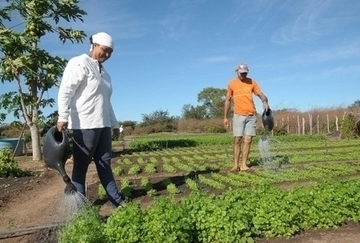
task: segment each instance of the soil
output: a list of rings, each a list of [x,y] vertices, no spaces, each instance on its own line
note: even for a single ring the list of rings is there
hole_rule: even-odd
[[[65,185],[57,171],[47,169],[42,162],[34,162],[30,156],[21,156],[16,158],[21,168],[31,172],[30,176],[18,178],[0,178],[0,210],[1,214],[0,227],[0,243],[30,243],[39,242],[50,243],[57,242],[56,237],[56,232],[59,223],[64,223],[56,212],[56,208],[62,196]],[[289,239],[278,238],[270,239],[256,239],[260,243],[336,243],[354,243],[360,241],[360,224],[350,223],[335,229],[310,230],[299,234]],[[88,197],[90,202],[101,207],[100,214],[106,217],[111,214],[111,208],[108,202],[97,198],[97,187],[99,183],[94,163],[91,163],[87,176],[88,190]],[[142,177],[134,176],[132,180],[135,185],[132,195],[145,206],[151,204],[151,200],[141,188],[136,186]],[[157,173],[157,177],[150,179],[156,189],[166,194],[161,181],[170,175],[162,173]],[[171,174],[171,178],[182,192],[181,194],[186,193],[188,189],[184,184],[184,177],[181,173],[176,175]],[[66,171],[71,175],[72,163],[66,163]],[[114,148],[116,152],[121,153],[122,148]],[[211,188],[205,188],[205,190],[211,190]]]

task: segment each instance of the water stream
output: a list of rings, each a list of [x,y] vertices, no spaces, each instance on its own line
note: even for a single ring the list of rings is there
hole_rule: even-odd
[[[261,158],[261,164],[264,169],[274,169],[278,168],[279,165],[275,159],[272,153],[272,148],[274,144],[272,140],[270,140],[268,136],[264,135],[259,139],[258,147]]]

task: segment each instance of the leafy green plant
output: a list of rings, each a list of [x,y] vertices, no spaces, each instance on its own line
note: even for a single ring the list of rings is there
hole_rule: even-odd
[[[107,198],[106,190],[105,189],[102,185],[103,184],[99,184],[98,187],[98,195],[99,199],[103,200]]]
[[[17,162],[11,158],[12,156],[12,152],[10,148],[5,148],[0,151],[0,177],[11,177],[9,176],[16,177],[23,176],[28,174],[30,174],[20,169],[18,162]]]
[[[129,175],[135,175],[140,173],[141,171],[141,169],[139,165],[135,165],[131,167],[128,172]]]
[[[151,164],[147,164],[144,169],[144,172],[149,173],[155,173],[157,172],[156,165],[149,163]]]
[[[113,169],[112,170],[115,176],[120,176],[124,174],[125,173],[123,168],[122,168],[118,166],[119,167],[117,167]]]
[[[81,242],[92,243],[107,243],[103,234],[103,227],[104,225],[100,219],[99,214],[99,209],[100,208],[96,207],[87,206],[73,216],[74,217],[67,223],[65,227],[61,229],[58,233],[59,237],[58,242],[61,243],[77,243]]]
[[[158,193],[156,189],[148,189],[150,190],[146,190],[148,196],[152,197],[158,195]]]
[[[171,184],[167,185],[167,190],[171,195],[180,193],[180,190],[178,189],[174,183],[169,183]]]
[[[186,178],[185,181],[186,184],[189,189],[193,191],[199,191],[199,188],[197,183],[195,182],[197,181],[195,181],[190,178]]]
[[[149,178],[143,177],[142,179],[141,177],[140,185],[144,187],[147,185],[149,184],[147,183],[151,183],[150,182]]]
[[[131,196],[132,195],[131,192],[132,191],[131,184],[130,180],[129,180],[125,178],[126,179],[121,180],[121,193],[126,197],[124,198],[129,199]]]
[[[143,216],[144,218],[143,212],[138,204],[131,203],[125,208],[117,208],[111,215],[108,219],[104,227],[104,233],[107,239],[106,243],[107,242],[126,243],[136,243],[141,242],[142,236],[142,232]]]
[[[187,213],[184,208],[174,203],[168,198],[160,198],[156,200],[153,206],[147,210],[144,216],[144,221],[142,226],[143,232],[142,242],[163,243],[171,243],[175,242],[180,243],[185,243],[194,242],[192,233],[193,229],[191,222],[188,217],[184,217]]]

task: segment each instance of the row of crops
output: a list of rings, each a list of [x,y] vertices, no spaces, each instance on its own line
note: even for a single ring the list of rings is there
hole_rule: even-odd
[[[258,147],[259,137],[253,141],[249,161],[254,169],[250,172],[232,173],[228,172],[232,165],[232,138],[224,135],[210,136],[161,137],[136,139],[130,143],[131,149],[119,157],[113,159],[113,170],[123,194],[130,204],[127,208],[115,210],[106,222],[98,218],[98,209],[91,207],[75,216],[60,233],[60,242],[254,242],[255,238],[281,236],[287,237],[307,229],[314,228],[334,227],[348,221],[358,222],[360,218],[360,183],[359,140],[328,140],[321,136],[269,137],[269,160],[264,161]],[[139,190],[146,193],[141,196],[153,199],[152,206],[145,208],[141,207],[141,202],[136,196]],[[98,198],[106,197],[103,188],[98,186]]]

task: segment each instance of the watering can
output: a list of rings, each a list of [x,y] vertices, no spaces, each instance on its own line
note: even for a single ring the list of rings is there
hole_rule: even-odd
[[[265,133],[272,131],[272,130],[274,126],[274,117],[271,109],[269,107],[266,111],[265,109],[262,115],[262,121],[265,131]]]
[[[43,148],[43,154],[45,163],[49,168],[57,170],[60,174],[62,176],[63,180],[66,184],[65,190],[64,190],[66,194],[70,194],[76,192],[76,187],[72,183],[70,178],[67,174],[65,170],[65,164],[68,158],[70,147],[68,137],[66,131],[62,130],[60,133],[55,126],[50,128],[47,132],[45,136]]]

